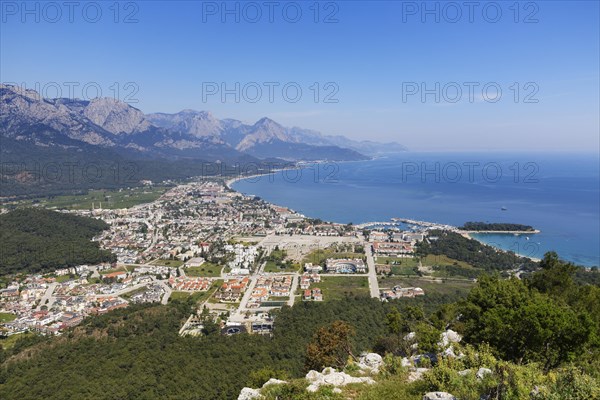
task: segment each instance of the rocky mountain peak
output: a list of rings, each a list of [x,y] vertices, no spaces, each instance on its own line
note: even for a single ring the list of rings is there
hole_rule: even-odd
[[[293,138],[287,135],[285,128],[276,122],[266,117],[263,117],[253,125],[251,129],[236,147],[238,150],[243,151],[261,143],[268,143],[277,140],[287,142],[294,142]]]
[[[120,101],[110,98],[95,98],[89,102],[83,111],[83,114],[94,123],[99,126],[114,134],[129,134],[146,130],[151,126],[150,122],[146,120],[145,115],[140,110]]]
[[[185,133],[190,134],[196,137],[219,136],[223,130],[222,123],[209,112],[205,111],[198,111],[186,109],[174,114],[160,113],[147,114],[147,118],[154,125],[179,133]]]

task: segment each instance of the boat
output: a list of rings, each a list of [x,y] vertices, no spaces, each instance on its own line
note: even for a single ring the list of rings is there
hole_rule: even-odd
[[[501,207],[502,212],[503,211],[506,211],[507,209],[507,207],[503,207],[505,206]]]

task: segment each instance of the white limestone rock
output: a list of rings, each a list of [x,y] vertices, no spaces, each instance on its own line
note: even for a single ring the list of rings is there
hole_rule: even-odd
[[[482,379],[486,376],[484,375],[492,374],[492,370],[487,368],[481,368],[477,371],[476,376],[478,379]]]
[[[309,392],[314,392],[318,391],[319,387],[319,385],[312,383],[314,384],[311,384],[305,389]]]
[[[428,392],[430,393],[426,393],[423,397],[423,400],[457,400],[456,397],[449,393],[445,392]]]
[[[247,400],[258,399],[262,397],[259,391],[259,390],[247,387],[244,387],[241,391],[238,397],[238,400]]]
[[[311,392],[315,392],[323,385],[331,385],[335,387],[340,387],[352,383],[359,383],[374,384],[375,382],[371,377],[354,377],[343,372],[339,372],[332,368],[329,367],[324,369],[322,373],[318,373],[317,371],[309,371],[305,378],[311,384],[307,387],[307,391]]]
[[[453,346],[449,346],[449,347],[445,349],[442,353],[442,356],[450,358],[455,358],[456,356]]]
[[[423,374],[431,369],[427,368],[416,368],[410,372],[407,378],[408,383],[409,382],[414,382],[414,381],[422,379]]]
[[[380,368],[383,364],[383,358],[379,354],[373,353],[367,353],[360,357],[358,365],[359,368],[369,370],[374,373],[378,373]]]
[[[270,385],[283,384],[287,383],[286,381],[280,380],[273,378],[271,378],[271,379],[263,384],[262,388],[264,388]]]
[[[307,381],[312,382],[316,380],[317,380],[320,375],[320,373],[319,372],[314,370],[310,370],[305,377]]]
[[[460,335],[456,332],[450,329],[449,329],[440,334],[440,340],[438,344],[441,348],[445,348],[449,346],[450,344],[455,343],[459,343],[462,339],[461,335]]]

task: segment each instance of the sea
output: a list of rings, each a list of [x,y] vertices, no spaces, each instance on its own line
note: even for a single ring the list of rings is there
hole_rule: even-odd
[[[529,224],[542,232],[538,234],[515,235],[509,234],[475,234],[474,238],[498,248],[534,258],[542,258],[547,251],[556,251],[562,259],[587,267],[600,265],[600,155],[596,153],[511,153],[489,152],[465,153],[405,152],[364,161],[313,163],[304,165],[298,170],[274,171],[270,174],[238,180],[231,186],[236,190],[294,210],[308,217],[341,223],[389,222],[394,217],[460,226],[469,221]]]

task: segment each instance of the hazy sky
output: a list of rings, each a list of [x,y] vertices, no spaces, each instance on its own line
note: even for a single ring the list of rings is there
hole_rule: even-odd
[[[71,7],[62,2],[5,2],[1,2],[0,80],[42,89],[43,94],[54,98],[60,88],[63,97],[94,97],[98,88],[104,96],[119,97],[146,112],[176,112],[187,108],[212,111],[218,118],[231,117],[251,123],[266,115],[285,125],[315,129],[328,134],[342,134],[354,138],[397,141],[415,150],[526,149],[599,151],[599,85],[600,13],[598,1],[567,2],[553,1],[523,2],[504,1],[492,2],[284,2],[170,2],[152,1],[128,2],[77,2]]]

